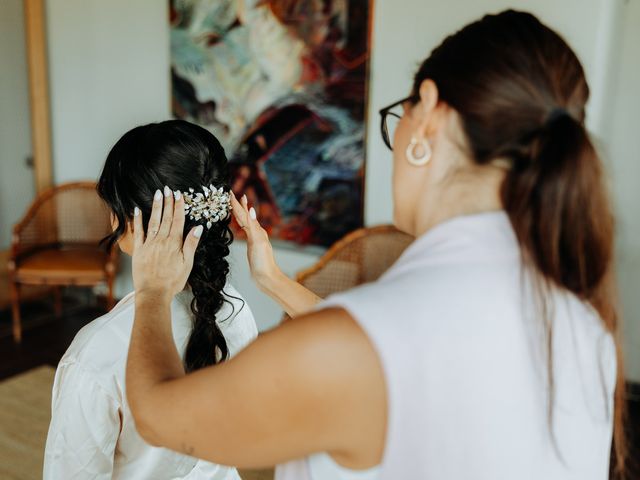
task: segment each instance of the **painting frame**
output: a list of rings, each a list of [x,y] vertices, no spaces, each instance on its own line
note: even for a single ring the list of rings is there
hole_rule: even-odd
[[[175,116],[204,126],[221,140],[229,159],[232,189],[238,195],[247,194],[251,203],[256,205],[261,223],[276,246],[320,253],[348,233],[364,226],[372,20],[374,2],[366,0],[169,0],[172,30],[171,35],[172,111]],[[269,32],[273,53],[255,46],[255,31]],[[255,12],[238,13],[238,5],[253,5]],[[306,15],[318,5],[323,6],[322,15]],[[244,238],[243,232],[235,227],[236,239]],[[188,9],[199,5],[201,10]],[[297,83],[287,83],[294,77]]]

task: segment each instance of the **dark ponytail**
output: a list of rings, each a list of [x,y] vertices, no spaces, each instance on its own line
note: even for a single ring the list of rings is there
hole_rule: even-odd
[[[113,245],[125,232],[127,222],[131,221],[134,207],[138,206],[141,210],[145,230],[151,213],[153,195],[156,189],[162,190],[165,185],[172,189],[186,192],[191,188],[199,190],[204,186],[213,185],[226,191],[230,190],[227,160],[223,148],[213,135],[201,127],[179,120],[173,120],[137,127],[127,132],[114,146],[108,156],[98,183],[98,193],[108,205],[117,221],[117,228],[105,241]],[[227,318],[217,318],[224,303],[228,301],[222,292],[230,269],[226,259],[233,238],[228,217],[205,228],[195,255],[194,265],[188,281],[193,294],[191,308],[194,318],[192,329],[185,352],[184,364],[186,371],[191,371],[226,360],[229,354],[228,346],[218,324]],[[189,232],[197,223],[186,216],[184,232]]]
[[[537,286],[542,293],[548,289],[544,281],[565,288],[593,306],[598,311],[605,326],[619,344],[613,273],[612,269],[614,221],[603,181],[604,175],[599,157],[583,124],[565,112],[561,114],[552,115],[531,141],[529,156],[513,155],[513,165],[504,182],[501,194],[503,203],[521,247],[526,263],[533,265],[543,283]],[[618,345],[616,350],[617,370],[614,417],[614,448],[616,472],[622,478],[625,470],[626,444],[624,432],[625,412],[624,370],[621,350]],[[548,377],[551,384],[550,394],[553,399],[553,329],[545,312],[546,346],[549,358]],[[547,308],[542,298],[542,309]],[[554,413],[550,410],[550,420]]]
[[[506,11],[472,23],[443,41],[421,65],[414,79],[413,94],[418,94],[422,82],[430,78],[437,85],[440,99],[456,110],[466,137],[466,149],[475,162],[482,165],[505,160],[510,164],[501,192],[502,201],[521,247],[524,261],[539,278],[542,315],[547,336],[548,372],[551,396],[553,401],[553,368],[552,347],[553,329],[545,299],[549,285],[565,289],[592,305],[599,314],[605,327],[615,338],[617,351],[617,379],[614,415],[614,455],[618,473],[623,476],[626,451],[624,428],[624,376],[618,336],[618,323],[613,273],[614,222],[605,186],[601,162],[584,126],[585,108],[589,92],[581,64],[575,54],[561,37],[528,13]]]
[[[541,274],[587,301],[592,301],[610,269],[613,252],[613,219],[602,182],[603,174],[599,158],[583,125],[566,112],[549,120],[531,140],[529,156],[523,157],[513,156],[513,165],[503,185],[502,200],[523,250],[530,256],[530,260]]]

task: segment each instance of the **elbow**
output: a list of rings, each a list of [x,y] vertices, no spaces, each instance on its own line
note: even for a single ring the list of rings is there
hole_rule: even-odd
[[[155,447],[162,447],[164,446],[160,440],[158,436],[154,431],[154,430],[144,425],[139,425],[136,421],[136,429],[141,438],[149,445]]]
[[[150,403],[145,401],[142,399],[129,399],[129,407],[135,423],[136,430],[145,442],[153,446],[162,446],[158,429],[158,422]]]
[[[160,437],[157,430],[156,425],[153,420],[148,414],[142,413],[139,409],[136,413],[132,408],[132,414],[134,419],[136,430],[143,440],[148,444],[152,446],[159,447],[163,446],[160,440]]]
[[[145,442],[152,446],[157,447],[161,446],[159,441],[158,436],[154,429],[152,424],[143,416],[137,415],[132,415],[136,426],[136,430]]]

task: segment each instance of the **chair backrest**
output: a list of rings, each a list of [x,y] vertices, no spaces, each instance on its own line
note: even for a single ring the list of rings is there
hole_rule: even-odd
[[[46,245],[96,247],[101,239],[110,233],[111,229],[108,209],[97,193],[95,183],[89,182],[72,182],[53,187],[41,193],[34,201],[21,221],[14,227],[13,234],[14,256]]]
[[[347,290],[361,284],[377,280],[398,258],[414,238],[390,225],[384,225],[359,229],[349,234],[333,245],[327,253],[312,267],[298,274],[297,281],[312,291],[317,295],[324,298],[333,293]]]

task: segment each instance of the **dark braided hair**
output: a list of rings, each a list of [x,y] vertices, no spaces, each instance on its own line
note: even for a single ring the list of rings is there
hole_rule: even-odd
[[[123,135],[113,147],[107,158],[97,186],[98,193],[111,210],[118,224],[113,233],[103,240],[111,246],[126,232],[127,222],[132,221],[134,208],[140,207],[145,231],[151,214],[153,193],[158,189],[162,190],[165,185],[174,190],[186,192],[192,187],[197,191],[204,185],[211,185],[229,192],[229,176],[227,160],[223,147],[213,135],[202,127],[180,120],[173,120],[136,127]],[[205,228],[195,255],[194,264],[188,282],[194,295],[190,306],[194,316],[193,325],[185,353],[184,363],[186,371],[192,371],[226,360],[229,354],[228,346],[216,320],[216,316],[225,302],[232,303],[222,294],[229,271],[227,259],[233,236],[229,227],[230,217],[212,224],[210,229]],[[185,217],[185,233],[199,222]]]

